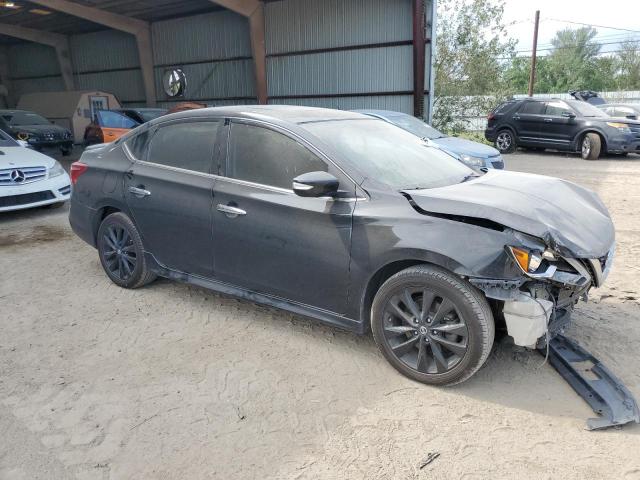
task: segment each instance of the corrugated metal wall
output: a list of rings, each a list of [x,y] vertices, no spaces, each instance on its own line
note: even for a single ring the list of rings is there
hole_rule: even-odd
[[[383,108],[413,113],[412,0],[284,0],[265,3],[268,92],[271,103],[310,105],[338,108]],[[158,103],[169,106],[178,101],[191,100],[216,105],[256,103],[255,84],[248,23],[245,18],[228,10],[153,23],[152,30],[155,75]],[[107,30],[93,33],[72,36],[69,42],[76,83],[79,89],[99,89],[112,92],[125,104],[144,105],[145,99],[135,40],[133,36],[118,31]],[[18,95],[31,91],[58,90],[64,88],[53,48],[32,44],[12,46],[9,52],[11,77]],[[185,98],[177,100],[169,97],[163,92],[162,79],[166,70],[177,67],[183,68],[188,84]],[[427,70],[425,90],[429,90],[430,48],[427,44]]]

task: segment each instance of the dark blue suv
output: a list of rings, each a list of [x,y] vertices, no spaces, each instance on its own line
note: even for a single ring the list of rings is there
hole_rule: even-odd
[[[626,155],[631,152],[640,153],[640,122],[624,118],[610,117],[600,109],[586,102],[575,100],[547,99],[528,99],[512,100],[501,104],[489,114],[485,137],[494,144],[501,153],[509,153],[520,147],[543,150],[546,148],[565,151],[580,152],[583,159],[595,160],[603,153]]]

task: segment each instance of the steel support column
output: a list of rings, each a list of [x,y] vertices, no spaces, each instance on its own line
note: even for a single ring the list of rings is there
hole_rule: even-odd
[[[425,65],[425,11],[424,0],[413,0],[413,86],[414,106],[413,111],[415,117],[424,118]]]
[[[250,30],[251,44],[255,75],[256,94],[259,104],[266,104],[268,100],[268,95],[266,65],[265,30],[264,2],[257,0],[209,0],[248,18]]]

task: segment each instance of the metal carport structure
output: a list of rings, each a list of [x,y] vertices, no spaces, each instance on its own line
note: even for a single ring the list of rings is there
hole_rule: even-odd
[[[6,103],[11,106],[25,93],[79,89],[98,89],[114,93],[124,105],[153,105],[170,106],[179,101],[195,101],[215,105],[269,103],[299,104],[340,108],[384,108],[429,117],[432,86],[431,63],[434,40],[435,0],[160,0],[16,0],[0,5],[0,81],[7,90]],[[162,89],[164,71],[177,68],[183,69],[189,85],[183,98],[170,98]]]

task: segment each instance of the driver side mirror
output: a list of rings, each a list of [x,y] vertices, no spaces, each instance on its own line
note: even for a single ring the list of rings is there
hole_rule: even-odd
[[[576,118],[576,114],[572,112],[563,111],[562,114],[563,117],[571,119]]]
[[[318,197],[333,196],[338,192],[339,182],[337,178],[326,172],[318,171],[301,174],[293,180],[293,190],[298,196],[305,197]]]

